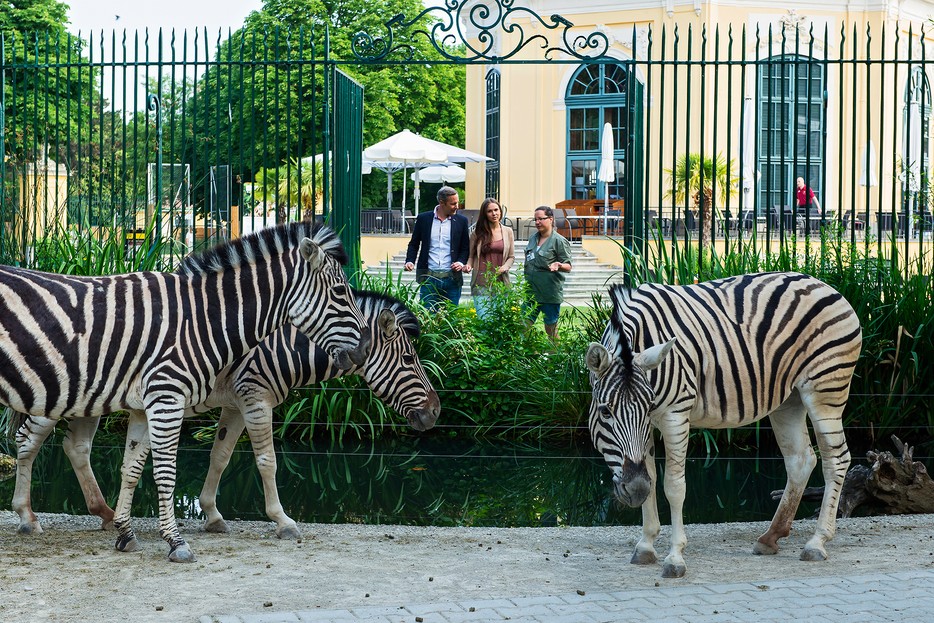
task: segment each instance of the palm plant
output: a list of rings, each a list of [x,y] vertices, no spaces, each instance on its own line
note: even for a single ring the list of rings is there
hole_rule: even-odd
[[[324,190],[323,169],[322,161],[311,158],[290,158],[286,164],[272,169],[261,169],[255,176],[253,187],[253,197],[258,200],[276,206],[277,222],[285,222],[286,212],[296,207],[300,207],[302,220],[312,220],[317,208],[321,205]]]
[[[678,205],[685,204],[687,196],[691,197],[694,207],[700,218],[703,244],[709,247],[711,242],[712,210],[716,209],[715,192],[717,201],[725,203],[727,198],[735,195],[738,187],[733,160],[727,161],[722,155],[718,154],[711,158],[697,153],[689,153],[678,158],[674,169],[665,169],[669,179],[669,190],[665,198],[670,198]]]

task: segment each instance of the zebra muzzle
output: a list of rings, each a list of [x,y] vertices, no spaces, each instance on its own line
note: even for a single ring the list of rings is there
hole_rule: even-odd
[[[642,505],[651,491],[652,484],[644,461],[636,464],[627,458],[622,467],[614,471],[613,477],[614,489],[614,495],[619,502],[630,507],[636,507]]]

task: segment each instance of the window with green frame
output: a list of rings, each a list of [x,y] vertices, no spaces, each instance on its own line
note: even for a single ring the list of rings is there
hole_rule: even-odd
[[[930,153],[930,125],[932,109],[932,94],[927,76],[921,66],[914,66],[909,74],[904,93],[902,144],[903,187],[906,195],[926,193],[929,179]]]
[[[824,178],[825,154],[825,75],[823,65],[810,57],[796,55],[781,55],[763,59],[757,71],[759,135],[758,139],[759,169],[761,176],[759,187],[759,209],[762,214],[778,208],[793,208],[796,200],[796,177],[802,177],[807,185],[820,197]]]
[[[623,198],[626,183],[625,170],[628,112],[628,90],[629,70],[624,64],[583,64],[574,74],[568,87],[565,101],[567,112],[566,194],[567,198],[580,199],[604,198],[605,193],[604,184],[598,182],[597,177],[601,155],[601,135],[604,124],[610,122],[613,131],[616,178],[607,188],[610,199]]]
[[[486,161],[485,184],[485,193],[487,197],[499,198],[500,184],[500,94],[501,75],[498,69],[491,69],[486,75],[486,130],[485,155],[492,160]]]

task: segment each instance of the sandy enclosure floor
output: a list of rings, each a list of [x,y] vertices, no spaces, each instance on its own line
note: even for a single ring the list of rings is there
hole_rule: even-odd
[[[45,533],[26,537],[16,534],[17,519],[11,511],[0,511],[0,622],[196,621],[200,615],[404,605],[587,591],[607,591],[677,585],[889,572],[934,567],[934,515],[840,519],[836,539],[828,545],[829,561],[809,564],[798,560],[799,552],[814,528],[814,520],[799,520],[778,556],[753,556],[752,543],[767,527],[766,522],[688,525],[687,576],[678,580],[662,580],[660,565],[639,568],[628,563],[639,527],[557,528],[466,528],[301,524],[301,541],[278,541],[269,522],[233,522],[228,536],[202,533],[199,521],[182,521],[182,529],[198,559],[189,565],[167,562],[168,547],[158,536],[155,519],[135,520],[142,551],[124,555],[113,548],[115,533],[101,531],[96,517],[39,514]],[[668,529],[665,525],[656,549],[662,557],[668,545]]]

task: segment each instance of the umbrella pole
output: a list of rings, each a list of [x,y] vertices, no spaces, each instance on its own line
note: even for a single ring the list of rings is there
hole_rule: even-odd
[[[610,211],[610,182],[603,182],[603,235],[606,236],[610,230],[608,226],[609,224],[609,217],[606,213]]]
[[[392,204],[392,172],[387,170],[387,207],[391,212]]]
[[[404,162],[402,167],[403,177],[403,191],[402,200],[401,215],[402,213],[401,233],[405,233],[406,204],[406,196],[407,190],[406,177],[407,177],[405,173],[406,169]]]

